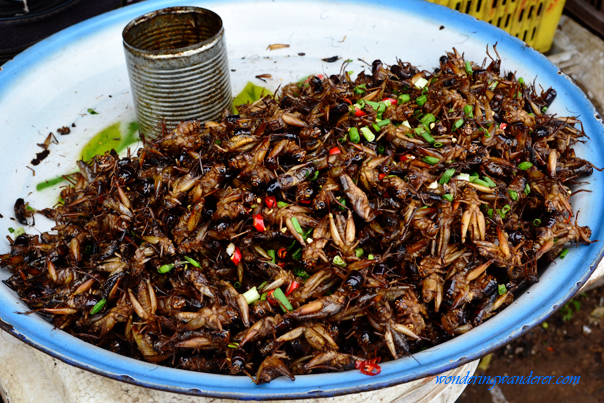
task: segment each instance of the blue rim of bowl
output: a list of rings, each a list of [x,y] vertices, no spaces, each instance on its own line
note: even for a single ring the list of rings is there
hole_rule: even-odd
[[[471,338],[466,334],[424,351],[414,354],[415,359],[426,364],[418,368],[418,364],[409,357],[385,363],[379,376],[369,378],[358,371],[298,376],[293,383],[281,377],[268,384],[256,386],[247,378],[185,371],[151,364],[118,355],[89,344],[60,331],[50,331],[51,325],[37,325],[22,315],[8,311],[0,304],[0,328],[35,348],[69,364],[112,379],[164,391],[194,395],[245,400],[266,400],[328,397],[379,389],[441,373],[476,359],[504,345],[540,323],[575,294],[591,275],[604,254],[604,244],[596,244],[577,253],[570,253],[564,262],[569,267],[564,278],[553,279],[553,285],[545,295],[537,296],[533,294],[523,306],[522,313],[512,318],[504,310],[486,323],[493,322],[494,326],[481,325],[471,331]],[[505,32],[485,22],[442,6],[418,0],[366,0],[362,2],[345,0],[340,3],[370,4],[397,12],[412,14],[433,21],[438,21],[463,33],[477,35],[485,42],[516,51],[529,64],[539,65],[542,74],[555,84],[558,93],[572,98],[579,110],[585,114],[584,125],[586,133],[601,133],[590,137],[604,137],[601,117],[592,104],[575,84],[544,56]],[[115,24],[125,24],[142,14],[157,9],[181,4],[182,2],[163,0],[136,4],[101,15],[66,29],[29,48],[4,65],[0,77],[0,92],[12,85],[34,65],[43,61],[45,55],[71,42],[93,34]],[[604,211],[598,208],[591,212],[590,223],[594,235],[604,239],[603,232]],[[595,189],[591,197],[603,197],[604,190]],[[204,6],[204,1],[192,1],[197,5]],[[300,1],[286,0],[292,4]]]

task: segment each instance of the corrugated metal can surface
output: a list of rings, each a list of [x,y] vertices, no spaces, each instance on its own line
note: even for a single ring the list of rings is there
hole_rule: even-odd
[[[181,121],[196,119],[203,122],[219,118],[224,111],[231,108],[232,98],[227,54],[222,19],[212,11],[197,7],[172,7],[151,12],[137,18],[129,23],[124,29],[122,34],[129,77],[140,130],[145,135],[155,137],[161,132],[164,121],[167,130],[172,130]]]

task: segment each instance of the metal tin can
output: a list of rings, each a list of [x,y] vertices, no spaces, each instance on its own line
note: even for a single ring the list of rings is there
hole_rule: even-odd
[[[224,111],[231,108],[232,100],[227,54],[222,19],[215,13],[209,10],[197,7],[171,7],[147,13],[131,21],[124,29],[122,34],[128,71],[133,98],[141,133],[148,136],[155,137],[161,133],[164,121],[166,130],[172,130],[181,121],[196,119],[202,122],[219,118]]]

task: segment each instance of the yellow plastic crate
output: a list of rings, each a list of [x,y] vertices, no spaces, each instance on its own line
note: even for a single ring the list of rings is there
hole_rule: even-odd
[[[490,23],[517,37],[541,52],[545,52],[550,49],[566,0],[427,0],[473,16]]]

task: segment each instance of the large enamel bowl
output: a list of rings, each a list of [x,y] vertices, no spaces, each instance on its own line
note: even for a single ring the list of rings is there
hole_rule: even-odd
[[[604,131],[599,115],[581,91],[545,57],[503,31],[466,15],[422,1],[373,0],[357,1],[259,1],[147,1],[94,18],[67,29],[30,48],[3,66],[0,72],[0,143],[2,196],[0,202],[0,234],[4,240],[8,227],[19,226],[10,219],[15,198],[23,197],[38,208],[54,204],[58,194],[57,187],[36,191],[39,182],[74,171],[75,162],[92,136],[108,126],[123,133],[134,116],[120,33],[129,20],[149,11],[173,5],[197,5],[211,9],[222,16],[225,26],[234,94],[239,93],[249,81],[272,88],[314,73],[333,73],[339,71],[342,62],[327,63],[320,60],[335,55],[355,60],[348,69],[358,72],[366,67],[358,58],[370,63],[377,58],[388,64],[394,63],[397,57],[429,70],[437,66],[439,57],[454,46],[469,59],[482,62],[487,45],[497,44],[503,67],[546,88],[553,86],[559,95],[549,111],[562,116],[580,116],[590,141],[577,147],[578,154],[600,167],[604,166]],[[200,395],[248,399],[304,398],[345,394],[391,386],[441,372],[482,356],[516,337],[542,321],[575,293],[593,271],[602,256],[604,243],[572,248],[564,260],[559,259],[542,274],[539,283],[533,285],[505,310],[475,329],[450,341],[414,355],[415,360],[407,358],[383,364],[380,376],[368,377],[358,371],[300,376],[293,382],[281,377],[266,385],[256,386],[247,378],[198,373],[168,368],[123,357],[93,346],[57,330],[39,316],[18,314],[27,309],[4,284],[0,284],[0,326],[23,341],[70,364],[119,380],[168,391]],[[604,239],[603,174],[595,171],[583,188],[592,191],[579,193],[572,198],[573,206],[581,211],[579,223],[592,227],[593,239]],[[28,167],[48,133],[73,122],[77,124],[70,135],[58,137],[60,144],[50,144],[51,155],[32,171]],[[269,51],[268,44],[290,44],[289,48]],[[254,78],[258,74],[272,74],[266,85]],[[46,231],[51,225],[38,219],[37,228]],[[8,251],[8,242],[0,243],[0,253]],[[10,274],[2,268],[0,275],[4,280]],[[99,113],[91,116],[88,108]]]

